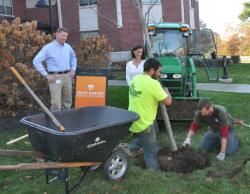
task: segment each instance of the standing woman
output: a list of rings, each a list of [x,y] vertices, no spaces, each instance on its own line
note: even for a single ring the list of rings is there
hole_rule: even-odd
[[[129,87],[132,80],[136,75],[141,74],[143,73],[144,69],[145,56],[145,52],[143,46],[139,45],[137,45],[132,49],[131,53],[133,60],[129,61],[126,65],[126,80]]]

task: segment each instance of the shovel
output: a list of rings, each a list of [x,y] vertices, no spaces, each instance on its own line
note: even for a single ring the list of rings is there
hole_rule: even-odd
[[[14,67],[10,67],[10,69],[12,72],[17,78],[25,87],[32,96],[36,101],[49,117],[59,129],[60,131],[64,131],[66,129],[63,126],[49,110],[44,104],[33,91],[28,85],[18,72],[16,70]],[[23,136],[14,140],[7,142],[7,145],[9,145],[17,142],[27,137],[27,134]]]
[[[161,111],[163,118],[164,122],[168,136],[171,144],[171,148],[173,152],[177,151],[178,148],[177,147],[175,139],[173,135],[172,129],[169,119],[168,113],[165,105],[161,103],[160,104]],[[163,87],[164,91],[165,90],[167,89]]]

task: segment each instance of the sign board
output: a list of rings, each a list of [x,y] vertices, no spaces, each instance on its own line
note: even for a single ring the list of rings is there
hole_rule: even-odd
[[[76,76],[75,85],[75,108],[91,106],[104,106],[106,105],[107,87],[107,77],[104,75],[78,75]]]

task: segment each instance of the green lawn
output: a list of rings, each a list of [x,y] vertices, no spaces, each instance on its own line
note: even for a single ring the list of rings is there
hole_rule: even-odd
[[[250,77],[249,73],[250,69],[250,64],[229,64],[227,70],[227,71],[229,78],[233,78],[233,83],[236,84],[250,84]],[[197,82],[199,83],[203,83],[210,82],[215,83],[219,81],[208,81],[207,73],[206,72],[204,68],[200,67],[198,67],[197,70]],[[218,72],[219,72],[218,77],[221,78],[223,74],[223,68],[221,67],[219,67]]]
[[[211,166],[205,169],[194,172],[186,175],[178,174],[171,172],[153,172],[149,170],[143,170],[133,164],[130,160],[129,169],[123,180],[119,182],[104,181],[103,177],[102,170],[90,173],[85,182],[80,188],[77,193],[97,194],[156,194],[179,193],[233,193],[249,193],[250,185],[249,186],[250,176],[250,168],[246,168],[244,172],[232,178],[212,178],[205,176],[209,171],[224,170],[229,170],[238,165],[244,160],[249,157],[250,135],[250,129],[238,126],[236,132],[238,133],[242,143],[239,151],[233,157],[226,157],[226,161],[221,162],[214,160],[216,153],[208,154],[211,161]],[[18,193],[22,194],[45,193],[61,194],[64,190],[63,185],[57,182],[50,185],[46,184],[43,170],[35,170],[31,171],[23,171],[19,172],[13,171],[0,171],[0,194],[9,194]],[[249,113],[250,107],[250,94],[239,94],[229,93],[209,92],[201,91],[201,95],[210,97],[216,103],[221,104],[226,106],[233,116],[244,119],[246,123],[250,123]],[[17,137],[26,133],[25,128],[20,129],[14,129],[10,131],[2,132],[0,138],[0,149],[8,149],[31,150],[32,148],[27,140],[8,147],[4,144],[11,138]],[[112,106],[127,108],[128,96],[128,87],[109,87],[109,93],[108,104]],[[184,141],[189,123],[171,123],[177,143],[179,145]],[[0,164],[13,164],[23,162],[33,162],[29,159],[1,157]],[[164,129],[159,131],[158,137],[158,141],[161,146],[165,146],[170,145]],[[202,128],[192,140],[192,146],[197,147],[200,139],[206,129]],[[79,167],[71,170],[72,175],[71,180],[75,180],[79,176],[80,172]]]
[[[250,84],[250,73],[249,75],[250,69],[250,64],[229,64],[227,69],[229,78],[233,78],[233,83],[238,84]],[[200,83],[205,83],[209,82],[214,83],[218,83],[218,81],[209,81],[205,69],[202,67],[197,67],[197,82]],[[111,70],[111,74],[116,77],[113,79],[124,80],[125,80],[125,72],[123,71],[118,71],[112,72]],[[222,67],[218,67],[218,78],[221,78],[223,74],[223,69]]]

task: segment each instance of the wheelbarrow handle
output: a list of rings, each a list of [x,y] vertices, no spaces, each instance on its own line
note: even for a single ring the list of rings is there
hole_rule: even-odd
[[[10,67],[10,69],[12,72],[17,78],[25,87],[36,101],[40,106],[46,113],[59,129],[60,131],[64,131],[66,129],[63,126],[49,110],[38,97],[28,85],[18,72],[16,70],[14,67]]]

